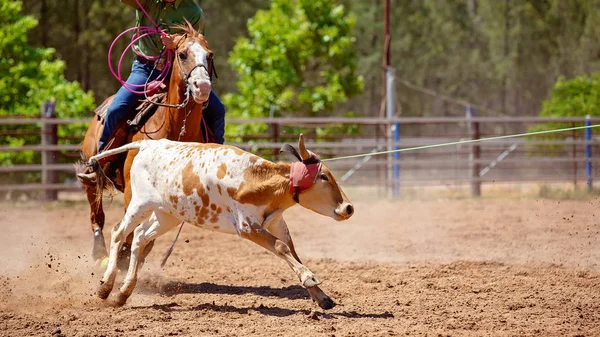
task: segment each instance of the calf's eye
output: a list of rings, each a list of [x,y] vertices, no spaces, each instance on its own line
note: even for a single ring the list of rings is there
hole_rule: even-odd
[[[325,181],[329,181],[329,180],[326,174],[321,174],[320,177],[321,180]]]

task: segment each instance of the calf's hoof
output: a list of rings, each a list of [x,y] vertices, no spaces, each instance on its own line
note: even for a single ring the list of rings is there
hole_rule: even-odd
[[[98,297],[104,300],[107,299],[112,289],[112,288],[105,285],[106,284],[101,284],[98,289],[97,293]]]
[[[333,308],[337,305],[336,304],[329,296],[326,296],[325,298],[318,303],[319,307],[325,310],[328,310]]]
[[[126,295],[120,292],[119,293],[119,294],[115,300],[114,303],[115,306],[119,307],[123,306],[126,302],[129,296],[130,295]]]

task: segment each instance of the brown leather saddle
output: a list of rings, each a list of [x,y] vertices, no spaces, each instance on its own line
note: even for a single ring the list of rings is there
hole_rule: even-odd
[[[158,107],[157,105],[151,103],[150,101],[160,103],[162,103],[168,93],[162,92],[149,97],[148,100],[142,101],[140,105],[136,109],[132,119],[127,119],[123,125],[119,125],[118,127],[125,127],[128,132],[134,133],[138,131],[153,114],[154,114]],[[104,100],[94,111],[99,121],[104,122],[108,109],[114,100],[115,95],[112,95]]]
[[[149,101],[162,103],[167,94],[165,91],[151,96],[148,100],[142,101],[140,105],[128,116],[121,121],[114,129],[104,150],[107,150],[121,146],[128,142],[134,134],[138,132],[157,110],[158,106]],[[124,182],[122,173],[122,169],[127,153],[123,153],[113,156],[104,158],[101,164],[105,173],[114,183],[116,188],[123,192]],[[94,112],[100,123],[104,123],[107,112],[114,99],[115,95],[112,95],[104,100],[94,111]]]
[[[107,150],[121,146],[130,141],[132,136],[137,133],[154,114],[159,106],[151,102],[164,103],[167,93],[165,92],[160,92],[149,97],[140,104],[131,115],[121,121],[114,129],[104,150]],[[122,169],[127,153],[125,152],[114,156],[103,158],[101,165],[106,175],[114,182],[116,187],[122,191],[124,182],[122,174]],[[110,106],[114,100],[115,94],[104,100],[94,111],[94,112],[100,123],[104,123],[104,119]],[[212,130],[205,127],[204,122],[202,126],[203,135],[208,135],[208,141],[214,143],[216,139],[213,134]]]

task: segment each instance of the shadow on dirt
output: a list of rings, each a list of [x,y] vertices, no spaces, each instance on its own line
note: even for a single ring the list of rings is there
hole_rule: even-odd
[[[195,294],[202,293],[225,294],[232,295],[253,294],[264,297],[279,297],[293,300],[297,299],[301,299],[305,300],[310,298],[307,291],[303,287],[296,285],[279,288],[274,288],[267,286],[258,286],[260,287],[246,286],[224,285],[209,283],[204,283],[196,284],[177,282],[170,282],[163,285],[158,289],[159,293],[168,296],[173,296],[179,294]]]
[[[167,312],[202,311],[228,312],[229,313],[248,314],[252,311],[258,312],[264,315],[280,317],[284,317],[298,314],[309,315],[314,319],[335,319],[340,317],[351,318],[366,318],[385,319],[394,318],[393,314],[389,312],[379,313],[359,313],[355,311],[346,311],[325,313],[320,311],[312,313],[311,310],[299,310],[274,307],[270,307],[262,305],[250,307],[245,307],[239,308],[228,304],[222,305],[218,305],[214,303],[206,303],[192,307],[182,307],[178,304],[173,302],[165,305],[140,306],[132,307],[132,309],[152,309]]]
[[[299,314],[310,315],[317,319],[332,319],[341,317],[350,318],[378,318],[383,319],[394,318],[393,314],[388,312],[380,313],[359,313],[355,311],[341,311],[337,312],[331,311],[327,312],[317,311],[311,313],[311,310],[299,310],[276,307],[271,307],[261,304],[257,306],[239,308],[228,304],[220,305],[214,303],[206,303],[191,307],[181,307],[176,301],[168,304],[132,307],[132,309],[152,309],[167,312],[202,311],[228,312],[242,314],[249,314],[250,311],[255,311],[264,315],[282,317]],[[174,296],[180,294],[200,294],[205,293],[235,295],[252,294],[263,297],[275,297],[293,300],[311,300],[307,292],[303,287],[296,285],[279,288],[274,288],[267,286],[254,287],[247,286],[224,285],[209,283],[194,284],[181,282],[170,282],[153,289],[152,290],[166,296]],[[145,290],[151,290],[150,287]]]

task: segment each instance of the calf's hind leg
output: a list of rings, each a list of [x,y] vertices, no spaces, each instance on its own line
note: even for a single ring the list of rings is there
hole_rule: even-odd
[[[267,228],[268,231],[288,246],[293,257],[300,263],[302,263],[297,254],[295,250],[294,246],[287,224],[283,218],[281,218],[277,221],[273,221]],[[335,302],[327,295],[321,290],[319,286],[315,285],[316,286],[308,287],[306,288],[310,295],[313,300],[323,309],[330,309],[335,306]]]
[[[105,299],[108,297],[113,287],[116,274],[118,254],[128,234],[132,232],[137,225],[139,223],[151,214],[152,210],[148,205],[140,205],[135,203],[131,203],[128,208],[126,213],[119,225],[115,226],[112,231],[111,240],[109,260],[107,268],[101,281],[97,293],[100,298]]]
[[[155,211],[149,219],[141,225],[136,227],[134,231],[134,236],[132,241],[130,262],[127,274],[119,291],[119,295],[116,305],[123,305],[131,294],[136,286],[139,267],[145,257],[144,254],[146,247],[157,238],[161,236],[171,229],[180,224],[178,219],[166,213],[159,211]]]

